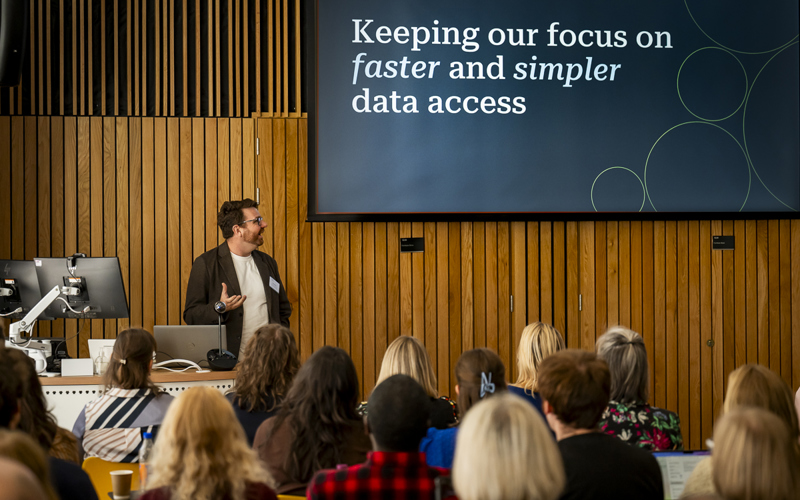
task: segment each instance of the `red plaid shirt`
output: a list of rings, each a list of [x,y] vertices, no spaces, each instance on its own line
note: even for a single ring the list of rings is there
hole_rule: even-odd
[[[314,476],[307,489],[307,498],[315,500],[336,499],[346,500],[355,499],[363,500],[372,499],[391,499],[395,500],[410,499],[433,500],[435,496],[435,477],[450,475],[448,470],[427,466],[424,452],[381,452],[375,451],[368,453],[366,463],[335,470],[321,470]],[[444,493],[445,498],[449,493]]]

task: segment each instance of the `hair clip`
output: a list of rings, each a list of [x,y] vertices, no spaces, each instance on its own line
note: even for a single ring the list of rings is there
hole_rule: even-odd
[[[127,361],[127,360],[123,358],[124,359],[120,359],[119,361],[121,364],[126,365]]]
[[[491,382],[492,374],[490,371],[487,378],[486,372],[481,372],[481,377],[480,398],[484,398],[486,393],[495,393],[495,384]]]

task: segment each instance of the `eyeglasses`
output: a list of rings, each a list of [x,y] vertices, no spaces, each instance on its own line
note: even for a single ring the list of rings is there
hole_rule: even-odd
[[[249,222],[254,222],[258,225],[260,226],[263,221],[263,217],[260,216],[249,220],[246,220],[237,225],[242,226],[245,224]]]

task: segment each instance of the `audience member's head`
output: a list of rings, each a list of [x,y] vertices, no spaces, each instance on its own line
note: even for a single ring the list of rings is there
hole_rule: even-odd
[[[543,359],[556,352],[565,349],[565,343],[563,337],[553,326],[540,322],[535,322],[526,326],[522,332],[517,352],[517,362],[519,373],[515,385],[526,390],[533,392],[538,391],[538,375],[539,367]]]
[[[142,328],[129,328],[119,333],[115,341],[112,355],[102,379],[105,388],[119,388],[128,390],[149,388],[157,395],[160,391],[150,378],[150,372],[156,350],[156,343],[152,334]]]
[[[556,500],[565,488],[566,479],[561,455],[544,421],[532,405],[512,394],[502,394],[477,404],[467,415],[462,423],[458,434],[453,469],[453,483],[458,498],[462,500]]]
[[[245,355],[238,365],[236,379],[233,391],[236,396],[239,407],[248,411],[271,411],[286,395],[293,379],[300,366],[299,356],[294,336],[289,329],[278,324],[269,324],[256,330],[248,342],[245,351]]]
[[[241,224],[245,221],[243,209],[250,208],[258,208],[258,203],[251,199],[247,198],[243,200],[227,201],[222,204],[217,216],[217,223],[222,232],[223,238],[227,239],[233,237],[233,227]]]
[[[620,326],[615,326],[608,329],[596,342],[597,355],[607,363],[611,376],[611,387],[610,400],[622,403],[646,403],[649,396],[649,375],[646,349],[643,338],[637,333],[627,328]]]
[[[23,386],[19,376],[16,371],[11,356],[9,356],[11,349],[0,347],[0,428],[16,428],[20,418],[20,411],[21,401],[23,394]]]
[[[726,413],[718,422],[714,431],[713,468],[713,480],[716,489],[725,500],[797,500],[800,490],[800,458],[796,444],[792,439],[784,421],[769,411],[754,407],[742,407]]]
[[[33,360],[20,350],[10,348],[6,353],[7,358],[2,362],[10,362],[20,379],[22,387],[22,397],[19,401],[20,405],[20,420],[18,429],[33,437],[46,452],[50,450],[58,429],[55,418],[47,408],[47,403],[35,367]]]
[[[539,391],[544,401],[543,406],[552,428],[551,414],[562,424],[577,429],[595,429],[609,400],[611,380],[608,365],[593,353],[575,349],[568,349],[554,354],[544,360],[540,368],[539,381]]]
[[[51,500],[46,494],[42,485],[28,468],[16,461],[4,457],[0,457],[0,484],[2,484],[2,488],[0,488],[0,500]]]
[[[421,440],[426,434],[428,426],[428,411],[430,400],[424,389],[410,376],[400,374],[389,377],[376,387],[369,398],[369,412],[367,417],[367,426],[373,441],[374,448],[379,451],[404,452],[417,451]]]
[[[505,377],[505,367],[499,356],[493,351],[487,348],[479,348],[463,352],[456,363],[455,372],[457,383],[458,403],[463,415],[467,413],[472,406],[481,400],[508,389]]]
[[[53,489],[50,480],[49,466],[45,452],[41,448],[31,437],[20,431],[13,431],[4,429],[0,429],[0,457],[4,457],[18,462],[23,465],[33,473],[42,489],[46,498],[53,500],[58,498]]]
[[[800,431],[796,409],[793,403],[793,399],[791,390],[781,377],[766,367],[756,364],[746,364],[731,372],[728,378],[728,386],[723,405],[723,413],[727,413],[736,408],[745,407],[757,407],[765,409],[777,415],[786,425],[793,440],[797,443],[800,438]]]
[[[340,348],[324,346],[313,354],[300,368],[277,415],[273,430],[278,429],[283,421],[288,420],[291,426],[294,439],[286,470],[290,479],[300,482],[309,480],[316,471],[343,463],[342,457],[348,428],[362,421],[355,410],[359,402],[359,385],[355,367],[349,355]]]
[[[261,465],[257,455],[249,446],[242,428],[238,423],[232,407],[219,391],[211,387],[193,387],[180,394],[170,406],[159,432],[152,463],[152,477],[148,482],[149,489],[168,486],[173,500],[199,498],[221,498],[244,499],[245,482],[273,484],[271,476]]]
[[[425,390],[429,397],[438,398],[437,379],[429,355],[423,344],[416,338],[408,336],[400,336],[391,343],[384,355],[376,385],[380,384],[389,377],[398,374],[410,376]]]

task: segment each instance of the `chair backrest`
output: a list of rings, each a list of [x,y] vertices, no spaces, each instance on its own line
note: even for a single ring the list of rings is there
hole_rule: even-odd
[[[131,490],[137,490],[140,488],[139,471],[139,463],[119,463],[106,461],[97,457],[88,457],[83,461],[82,468],[89,476],[94,487],[97,493],[98,498],[103,499],[108,498],[112,488],[110,472],[116,470],[129,470],[133,471]]]

